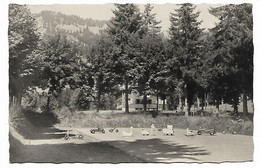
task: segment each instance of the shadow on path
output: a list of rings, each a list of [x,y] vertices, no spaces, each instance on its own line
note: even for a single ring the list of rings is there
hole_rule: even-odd
[[[34,163],[92,163],[112,163],[133,162],[137,163],[138,162],[145,162],[140,159],[130,155],[106,143],[99,143],[93,142],[81,144],[75,144],[71,143],[67,144],[57,144],[53,145],[53,144],[47,145],[49,144],[39,145],[23,145],[17,140],[10,135],[9,142],[10,140],[10,150],[9,148],[10,156],[10,162],[13,163],[27,163],[25,162]]]
[[[22,110],[19,116],[19,117],[16,118],[15,123],[15,128],[18,132],[20,134],[26,139],[36,140],[43,139],[59,139],[64,137],[67,131],[68,130],[60,130],[53,127],[53,125],[58,123],[58,121],[55,116],[51,113],[37,113],[30,110]]]
[[[204,155],[209,155],[210,153],[203,149],[199,147],[193,147],[176,143],[171,143],[155,138],[157,139],[138,140],[131,142],[121,141],[117,141],[107,142],[113,145],[115,147],[117,147],[126,151],[130,154],[144,159],[148,162],[180,162],[180,160],[183,160],[184,162],[188,160],[192,162],[196,162],[201,161],[196,157]]]

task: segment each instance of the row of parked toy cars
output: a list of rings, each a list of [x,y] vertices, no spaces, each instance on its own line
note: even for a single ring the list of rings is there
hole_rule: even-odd
[[[173,125],[167,125],[166,128],[159,128],[158,131],[162,131],[164,136],[173,136],[174,134],[174,132]],[[216,133],[215,129],[208,129],[200,127],[197,131],[197,135],[208,134],[212,136],[216,134]],[[94,128],[89,131],[93,134],[100,132],[99,133],[105,134],[105,129],[98,126],[97,128]],[[194,131],[190,130],[187,127],[186,134],[188,136],[190,136],[195,135]],[[149,135],[149,132],[144,129],[141,129],[141,133],[145,136]],[[117,128],[112,128],[108,131],[112,133],[114,132],[118,133],[119,131],[119,129]],[[153,134],[154,136],[155,128],[153,123],[151,126],[151,134]],[[133,127],[131,125],[129,135],[133,134],[132,133],[132,129]],[[128,135],[127,132],[123,131],[123,135]]]

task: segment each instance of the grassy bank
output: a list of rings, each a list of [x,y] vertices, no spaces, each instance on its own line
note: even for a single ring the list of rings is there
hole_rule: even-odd
[[[21,135],[25,138],[28,139],[58,139],[64,137],[65,133],[63,134],[45,134],[59,131],[62,132],[62,130],[58,130],[52,127],[53,125],[58,123],[58,121],[55,116],[51,113],[37,113],[31,110],[19,109],[13,110],[15,109],[10,109],[9,114],[10,112],[9,124]]]
[[[66,126],[70,125],[74,127],[94,127],[98,126],[103,127],[130,127],[131,125],[134,127],[150,127],[153,122],[157,128],[162,128],[169,124],[174,125],[175,128],[181,128],[185,129],[188,128],[196,130],[200,127],[210,128],[214,128],[218,132],[222,132],[224,129],[228,134],[234,131],[238,134],[249,135],[253,135],[253,121],[248,120],[241,122],[234,121],[230,118],[224,117],[206,117],[196,116],[188,117],[184,116],[160,115],[155,118],[153,118],[151,114],[115,114],[111,113],[111,114],[88,113],[84,113],[75,113],[70,117],[66,117],[61,120],[60,123],[62,126]]]
[[[132,126],[137,128],[140,127],[146,128],[151,126],[153,122],[157,128],[163,128],[167,125],[174,125],[175,128],[181,128],[185,129],[188,128],[196,130],[200,127],[204,127],[209,129],[214,127],[217,132],[222,132],[224,129],[228,134],[234,131],[238,134],[249,135],[253,135],[253,122],[250,120],[245,120],[242,122],[232,121],[232,118],[228,117],[217,117],[209,116],[205,117],[197,116],[188,117],[184,116],[160,115],[155,118],[149,113],[121,114],[112,113],[104,114],[97,113],[93,112],[89,113],[77,112],[70,113],[62,111],[59,111],[56,115],[43,113],[36,113],[32,111],[24,110],[17,112],[10,110],[10,123],[22,134],[26,137],[33,139],[38,139],[47,128],[51,128],[53,124],[60,124],[61,126],[86,127],[128,127]],[[59,116],[57,117],[60,118],[59,123],[55,116]],[[70,114],[61,116],[61,114],[66,114],[64,113]]]

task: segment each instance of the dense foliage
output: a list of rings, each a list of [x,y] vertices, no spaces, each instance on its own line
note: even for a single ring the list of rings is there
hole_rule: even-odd
[[[31,15],[30,11],[26,6],[22,5],[11,4],[9,7],[9,27],[8,31],[9,49],[9,89],[10,99],[11,97],[13,102],[15,96],[18,100],[18,106],[21,102],[21,97],[23,93],[29,86],[33,85],[32,82],[37,77],[38,69],[37,64],[38,60],[37,55],[37,50],[39,39],[39,33],[37,32],[35,18]]]
[[[109,21],[97,21],[90,19],[83,19],[77,16],[46,11],[36,15],[32,15],[26,6],[10,4],[9,9],[9,55],[10,97],[24,97],[28,104],[35,109],[38,105],[45,111],[51,111],[52,100],[57,102],[54,109],[64,106],[70,111],[92,109],[93,105],[97,111],[101,109],[115,109],[115,100],[123,91],[125,99],[125,111],[129,113],[128,94],[134,90],[143,96],[143,109],[146,110],[146,95],[153,94],[157,96],[157,105],[159,96],[162,100],[168,100],[169,109],[176,109],[185,111],[187,115],[191,115],[191,107],[196,106],[202,109],[209,104],[215,105],[218,109],[219,104],[224,102],[232,105],[235,112],[238,112],[237,105],[243,101],[243,111],[247,113],[247,100],[253,100],[253,28],[252,5],[248,4],[232,5],[226,5],[209,9],[210,13],[220,20],[212,30],[205,30],[199,27],[201,23],[198,19],[200,12],[195,12],[196,6],[191,4],[182,4],[170,14],[170,21],[169,36],[165,37],[160,29],[160,24],[152,10],[152,5],[146,4],[143,12],[134,4],[115,4],[114,15]],[[103,27],[106,22],[107,26],[102,32],[96,33],[91,32],[89,27]],[[81,29],[69,30],[62,29],[63,25],[81,27]],[[37,104],[37,100],[44,98],[45,105]],[[35,18],[42,23],[42,27],[37,25]],[[40,89],[44,94],[37,97]],[[37,27],[46,29],[46,31],[37,30]]]

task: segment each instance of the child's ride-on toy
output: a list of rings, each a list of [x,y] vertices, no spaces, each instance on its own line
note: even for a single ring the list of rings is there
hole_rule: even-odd
[[[167,127],[162,129],[164,135],[167,136],[169,135],[172,136],[174,135],[173,125],[167,125]]]
[[[92,129],[89,131],[93,134],[95,134],[97,132],[103,133],[104,135],[105,131],[104,129],[99,127],[98,125],[97,128]]]
[[[202,135],[203,133],[207,133],[212,136],[216,134],[216,133],[215,129],[207,129],[200,127],[198,131],[197,132],[198,135]]]
[[[113,128],[109,129],[109,132],[113,133],[114,132],[118,133],[120,131],[116,128]]]
[[[72,128],[70,125],[70,129],[68,129],[64,137],[65,140],[69,140],[71,138],[75,139],[79,139],[82,140],[83,139],[83,135],[80,133],[76,131],[76,132],[72,130]]]

